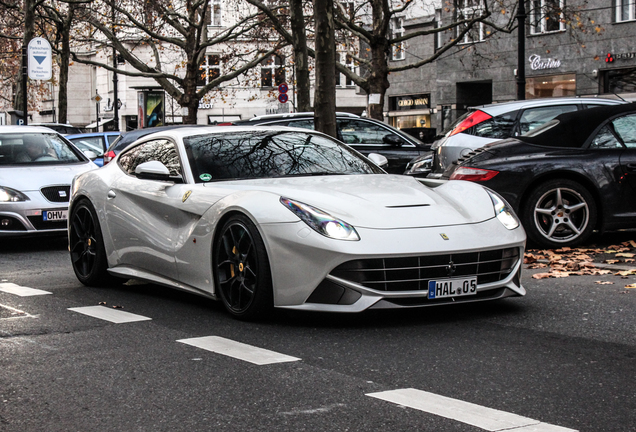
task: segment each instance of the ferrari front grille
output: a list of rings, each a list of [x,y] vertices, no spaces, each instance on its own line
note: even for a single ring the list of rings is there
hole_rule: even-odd
[[[48,201],[57,203],[62,202],[69,202],[70,190],[70,186],[53,186],[51,187],[46,187],[41,189],[41,191],[44,196]]]
[[[517,264],[520,258],[520,248],[501,249],[475,252],[391,258],[360,259],[346,262],[334,269],[330,274],[336,277],[360,284],[368,288],[380,291],[413,291],[428,290],[428,281],[449,278],[476,276],[478,285],[500,281],[508,277]]]

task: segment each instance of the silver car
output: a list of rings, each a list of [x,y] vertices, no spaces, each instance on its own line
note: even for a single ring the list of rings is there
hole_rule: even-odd
[[[97,168],[86,156],[58,133],[45,127],[21,126],[0,126],[0,237],[33,235],[34,234],[62,234],[67,232],[68,207],[71,181],[75,175]]]
[[[440,176],[453,162],[474,150],[494,141],[525,134],[542,125],[562,113],[606,105],[620,104],[626,102],[619,100],[589,97],[585,98],[573,97],[562,97],[516,101],[471,107],[467,113],[460,117],[443,133],[443,137],[433,143],[431,147],[432,154],[424,155],[410,162],[405,173],[409,175]]]

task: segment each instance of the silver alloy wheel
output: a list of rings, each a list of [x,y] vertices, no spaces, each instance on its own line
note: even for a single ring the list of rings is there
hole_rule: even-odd
[[[576,191],[569,188],[557,187],[546,192],[537,200],[534,210],[534,217],[535,225],[540,234],[555,243],[568,243],[573,241],[583,234],[588,226],[590,215],[588,204],[582,195]]]

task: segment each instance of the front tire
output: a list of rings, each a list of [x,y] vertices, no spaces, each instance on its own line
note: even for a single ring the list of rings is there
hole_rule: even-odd
[[[225,222],[218,233],[214,246],[213,255],[213,266],[215,281],[215,288],[227,311],[235,317],[240,319],[249,320],[262,317],[273,308],[273,294],[269,262],[263,241],[255,225],[245,215],[235,215]]]
[[[72,266],[78,280],[83,284],[89,286],[102,286],[112,281],[113,277],[107,272],[108,266],[101,228],[95,210],[88,199],[82,199],[74,206],[70,216],[69,231],[69,244]]]
[[[522,221],[530,240],[542,247],[551,248],[558,248],[566,246],[574,246],[587,240],[592,233],[596,224],[597,214],[597,209],[595,201],[587,189],[575,181],[564,179],[558,179],[546,182],[536,187],[528,197],[527,202],[522,213]]]

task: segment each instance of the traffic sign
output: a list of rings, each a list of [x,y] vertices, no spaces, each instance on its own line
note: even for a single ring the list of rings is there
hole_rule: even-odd
[[[280,93],[278,97],[278,101],[281,103],[286,103],[288,100],[288,95],[285,93]]]
[[[289,89],[287,83],[283,83],[278,86],[279,93],[283,94],[287,93]]]
[[[28,77],[35,80],[50,80],[52,77],[52,51],[51,46],[47,40],[40,37],[36,37],[31,40],[28,45]]]

